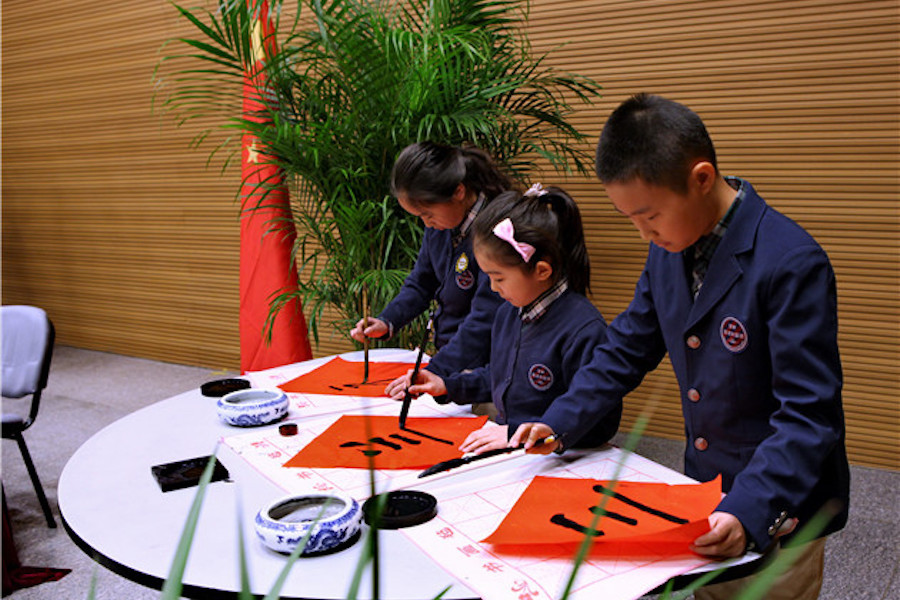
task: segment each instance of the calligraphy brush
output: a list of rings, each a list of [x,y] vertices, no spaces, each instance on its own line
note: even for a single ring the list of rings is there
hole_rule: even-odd
[[[432,466],[421,472],[417,478],[421,478],[452,469],[477,461],[499,455],[511,453],[520,450],[524,449],[524,443],[517,446],[491,450],[475,455],[461,457],[443,461]],[[558,439],[555,435],[551,435],[536,441],[533,447],[551,443]]]
[[[367,287],[363,285],[362,292],[363,318],[363,330],[364,370],[364,376],[362,382],[364,384],[368,382],[369,374],[369,339],[365,334],[365,330],[368,326],[369,309],[368,300]]]
[[[415,383],[419,373],[425,347],[428,341],[433,322],[433,313],[429,316],[429,320],[425,329],[418,353],[417,357],[410,381],[410,386],[406,387],[399,419],[399,425],[401,430],[405,428],[406,421],[412,398],[409,387]]]

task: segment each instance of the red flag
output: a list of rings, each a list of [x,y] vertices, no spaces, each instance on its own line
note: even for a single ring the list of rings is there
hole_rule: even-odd
[[[240,338],[242,372],[261,370],[310,359],[312,355],[306,324],[299,299],[295,299],[282,306],[272,325],[270,342],[266,341],[265,330],[271,300],[279,294],[296,291],[298,287],[298,273],[290,254],[296,235],[293,227],[288,195],[280,172],[276,166],[268,164],[258,138],[247,132],[242,139],[242,196],[240,270]],[[265,55],[263,42],[273,49],[272,24],[268,17],[268,3],[255,0],[247,0],[259,7],[257,26],[252,33],[257,61],[245,76],[243,110],[247,119],[260,119],[260,96],[264,74],[261,68]]]

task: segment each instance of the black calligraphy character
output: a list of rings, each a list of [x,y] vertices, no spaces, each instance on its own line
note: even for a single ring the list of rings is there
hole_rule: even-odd
[[[381,437],[373,437],[369,438],[369,442],[386,446],[395,450],[403,449],[401,445],[388,441]]]
[[[653,508],[638,502],[598,484],[593,487],[594,491],[609,496],[649,514],[650,514],[677,524],[685,524],[690,521],[664,512]]]
[[[391,379],[384,379],[382,380],[371,380],[365,383],[356,383],[352,382],[335,385],[328,384],[330,388],[340,392],[348,390],[355,390],[365,386],[383,386],[392,381]]]
[[[567,518],[561,513],[551,516],[550,523],[571,529],[582,534],[589,535],[596,537],[605,535],[603,531],[591,529]]]
[[[454,445],[453,441],[440,438],[421,432],[413,430],[408,427],[404,427],[401,429],[407,433],[419,436],[437,442],[450,445]]]
[[[635,526],[638,522],[636,519],[622,515],[618,513],[602,509],[598,506],[594,506],[589,508],[592,513],[618,521],[631,526]]]
[[[368,443],[354,441],[350,441],[339,444],[341,448],[356,448],[366,456],[375,456],[381,453],[383,450],[373,448],[373,443],[394,450],[402,450],[403,446],[399,443],[393,442],[382,437],[376,437],[369,438]],[[421,440],[395,433],[386,436],[410,445],[419,445],[423,442]],[[410,433],[431,439],[438,442],[452,444],[451,441],[444,440],[437,438],[418,432],[408,431]],[[360,446],[367,447],[364,450],[359,448]]]
[[[389,434],[389,437],[401,440],[402,441],[408,443],[412,445],[418,445],[422,443],[421,440],[417,440],[412,438],[406,437],[396,433],[391,433],[393,434]]]
[[[648,514],[664,519],[677,524],[686,524],[689,520],[653,508],[603,486],[599,484],[593,486],[593,490],[604,495],[608,496]],[[580,533],[597,537],[604,535],[603,531],[588,528],[566,517],[561,512],[550,517],[550,523],[575,530]],[[604,509],[597,506],[592,506],[588,510],[596,515],[616,520],[630,526],[635,526],[639,523],[637,519]]]
[[[340,447],[344,448],[349,447],[366,446],[368,445],[360,442],[350,441],[340,444]],[[370,448],[363,450],[359,450],[366,456],[375,456],[381,453],[381,450],[375,450]]]

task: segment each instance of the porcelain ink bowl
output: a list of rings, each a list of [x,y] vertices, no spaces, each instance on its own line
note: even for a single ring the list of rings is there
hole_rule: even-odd
[[[233,426],[248,427],[268,424],[280,419],[287,414],[289,406],[289,398],[283,391],[276,389],[245,389],[226,394],[217,401],[217,414],[225,422]]]
[[[347,495],[339,494],[324,493],[298,496],[289,496],[280,498],[268,504],[259,511],[255,520],[255,528],[257,535],[263,544],[271,549],[281,553],[292,553],[310,530],[312,530],[302,553],[308,555],[330,551],[350,540],[361,528],[362,511],[357,501]]]

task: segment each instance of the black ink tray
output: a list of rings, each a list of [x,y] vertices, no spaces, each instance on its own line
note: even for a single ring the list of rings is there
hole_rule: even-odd
[[[425,492],[409,490],[401,490],[388,492],[384,507],[384,513],[376,520],[376,510],[378,501],[383,495],[372,497],[365,501],[362,508],[365,522],[371,526],[383,529],[399,529],[424,523],[435,517],[437,513],[437,501],[435,497]]]
[[[211,381],[203,384],[200,387],[202,395],[209,397],[222,397],[227,394],[232,392],[250,388],[251,384],[248,380],[236,378],[229,378]]]

